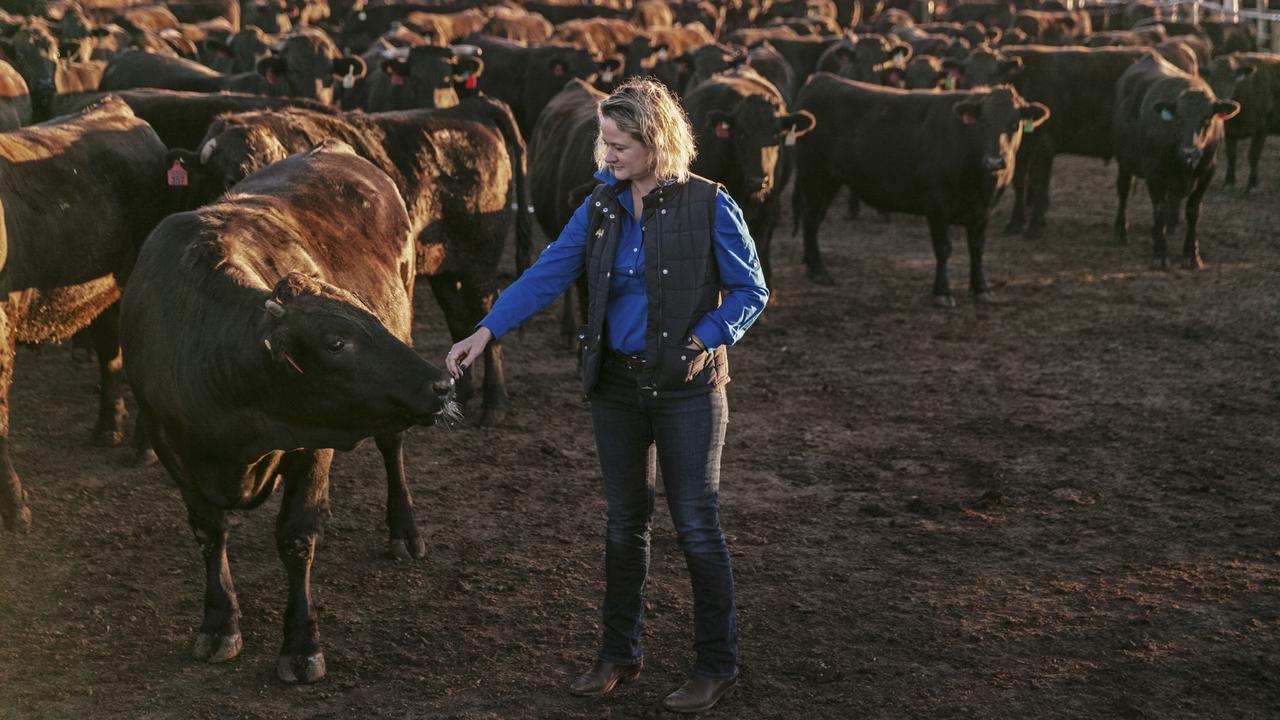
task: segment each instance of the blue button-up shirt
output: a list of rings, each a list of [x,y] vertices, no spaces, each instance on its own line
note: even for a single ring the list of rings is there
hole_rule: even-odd
[[[755,247],[739,206],[723,189],[718,192],[714,231],[714,250],[722,286],[727,292],[718,308],[706,314],[691,330],[708,349],[737,342],[764,309],[769,296]],[[479,323],[499,339],[564,293],[585,268],[589,213],[587,200],[577,209],[556,241],[546,247],[536,262],[502,293],[489,314]],[[643,225],[634,214],[630,191],[621,193],[619,199],[623,214],[606,307],[606,333],[610,348],[633,356],[644,353],[648,306],[644,273]],[[608,169],[596,173],[596,178],[613,186],[619,183]]]

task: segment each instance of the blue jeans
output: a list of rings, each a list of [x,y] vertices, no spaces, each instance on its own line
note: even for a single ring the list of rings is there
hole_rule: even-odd
[[[723,388],[687,398],[655,398],[639,391],[633,373],[606,363],[590,403],[607,507],[606,592],[602,607],[601,660],[630,665],[642,659],[643,593],[649,564],[650,522],[655,502],[655,464],[660,462],[668,506],[692,581],[696,659],[693,674],[716,678],[733,677],[737,671],[737,633],[732,571],[719,516],[719,475],[728,411]]]

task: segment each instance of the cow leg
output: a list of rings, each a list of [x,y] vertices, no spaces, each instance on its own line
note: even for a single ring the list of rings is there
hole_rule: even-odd
[[[795,192],[803,193],[803,214],[802,219],[804,238],[804,261],[809,279],[818,284],[831,285],[835,282],[825,268],[818,245],[818,230],[839,186],[834,180],[822,179],[817,182],[802,183],[797,182]]]
[[[1198,219],[1201,210],[1203,197],[1209,186],[1213,173],[1211,169],[1197,179],[1186,201],[1185,214],[1186,224],[1183,254],[1185,268],[1194,270],[1203,268],[1203,262],[1201,257],[1197,232]]]
[[[29,531],[31,524],[31,514],[27,504],[27,495],[12,464],[10,450],[9,395],[13,377],[13,366],[15,357],[16,337],[7,311],[0,305],[0,361],[0,518],[6,531]]]
[[[318,537],[329,507],[328,488],[328,473],[333,454],[332,450],[302,451],[290,460],[283,470],[285,490],[276,524],[276,541],[278,553],[288,576],[289,596],[284,619],[284,638],[276,669],[278,678],[285,683],[311,683],[320,680],[326,673],[324,657],[319,648],[319,634],[310,591],[310,575]]]
[[[1029,218],[1024,237],[1028,239],[1038,239],[1043,236],[1047,212],[1050,202],[1050,185],[1054,159],[1053,144],[1047,140],[1041,140],[1034,143],[1028,150],[1030,162],[1027,171],[1027,203],[1029,210]]]
[[[986,281],[983,260],[985,245],[985,234],[988,220],[984,217],[981,221],[966,225],[966,238],[970,259],[970,289],[975,301],[980,303],[989,304],[994,302],[995,298]]]
[[[123,358],[119,342],[119,302],[115,302],[95,319],[89,327],[100,370],[100,402],[98,418],[94,430],[94,443],[100,446],[113,447],[120,445],[124,439],[124,420],[127,415],[123,398],[124,384]]]
[[[1255,189],[1259,186],[1258,166],[1267,135],[1265,126],[1262,132],[1255,134],[1252,138],[1250,142],[1248,157],[1249,165],[1249,176],[1246,188],[1246,193]]]
[[[480,422],[482,426],[491,427],[501,424],[507,412],[508,402],[502,358],[502,347],[500,341],[494,340],[486,346],[484,355],[485,369],[483,384],[483,409]],[[483,319],[496,299],[496,292],[492,287],[481,283],[473,278],[463,278],[461,290],[465,314],[464,318],[466,335],[472,334],[474,326]]]
[[[434,296],[442,311],[452,339],[455,343],[473,333],[472,326],[467,324],[467,313],[462,294],[458,288],[459,278],[449,273],[441,273],[428,278]],[[457,400],[464,404],[475,395],[475,364],[473,361],[466,369],[456,385]]]
[[[1121,164],[1118,167],[1116,186],[1118,204],[1116,216],[1114,222],[1114,237],[1120,243],[1127,243],[1128,239],[1129,223],[1127,217],[1127,206],[1132,194],[1132,183],[1133,175],[1130,169]]]
[[[1167,205],[1170,199],[1163,183],[1153,178],[1148,178],[1147,185],[1152,207],[1153,219],[1152,233],[1153,251],[1153,257],[1152,264],[1155,269],[1167,270],[1169,266],[1168,259],[1166,235],[1166,224],[1169,215]]]
[[[1224,153],[1226,157],[1226,171],[1223,186],[1228,187],[1234,186],[1236,179],[1236,169],[1237,159],[1238,139],[1229,135],[1224,138]]]
[[[225,511],[209,502],[199,488],[192,485],[181,464],[167,446],[157,443],[157,449],[171,475],[177,483],[187,508],[189,524],[205,561],[206,579],[203,617],[200,629],[192,648],[192,655],[196,660],[213,663],[223,662],[234,658],[241,652],[243,645],[239,624],[240,611],[227,556],[229,526]]]
[[[414,517],[413,504],[405,473],[402,433],[375,436],[375,441],[382,456],[387,478],[386,520],[389,531],[388,555],[397,560],[421,559],[426,555],[425,541],[420,534]]]
[[[949,235],[949,227],[945,215],[934,213],[927,217],[936,264],[933,292],[934,305],[938,307],[954,307],[956,303],[950,292],[947,270],[947,264],[952,250]]]
[[[1020,148],[1015,158],[1014,176],[1012,182],[1013,207],[1010,218],[1003,232],[1010,234],[1022,232],[1025,226],[1026,208],[1026,197],[1031,160],[1028,148]]]

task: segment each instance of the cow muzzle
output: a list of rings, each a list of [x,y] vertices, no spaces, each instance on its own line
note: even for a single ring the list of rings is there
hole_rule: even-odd
[[[1192,168],[1197,166],[1202,156],[1202,152],[1197,148],[1191,147],[1193,148],[1183,148],[1181,152],[1181,156],[1187,167]]]
[[[988,156],[983,156],[983,165],[986,170],[990,172],[995,172],[1004,171],[1007,167],[1006,160],[1001,156]]]
[[[430,388],[440,405],[440,409],[435,412],[425,424],[443,424],[447,427],[452,427],[461,423],[463,417],[460,404],[456,401],[455,382],[452,377],[431,383]]]

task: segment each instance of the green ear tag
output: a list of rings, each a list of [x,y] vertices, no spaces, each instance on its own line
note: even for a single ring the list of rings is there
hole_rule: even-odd
[[[948,76],[945,80],[944,85],[944,89],[950,91],[955,89],[955,76]]]
[[[1026,119],[1024,123],[1023,128],[1023,133],[1032,133],[1035,128],[1034,120],[1030,119]]]

